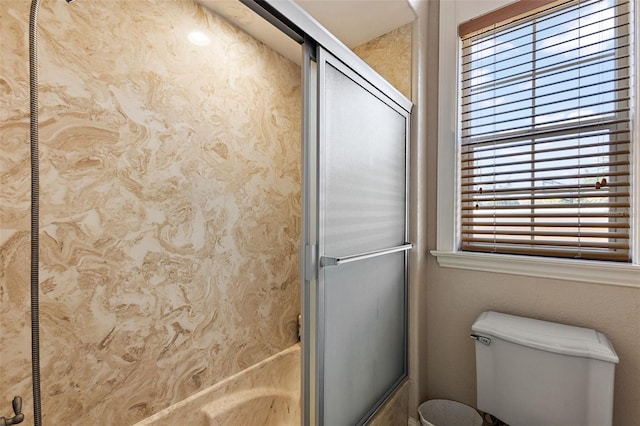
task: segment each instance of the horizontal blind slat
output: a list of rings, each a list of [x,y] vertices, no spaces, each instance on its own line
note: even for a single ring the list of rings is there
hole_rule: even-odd
[[[488,213],[475,213],[462,213],[460,218],[467,219],[481,219],[485,218],[508,219],[520,218],[529,219],[568,218],[577,218],[576,214],[572,212],[567,213],[561,212],[557,212],[547,213],[547,212],[532,214],[533,213],[510,212]],[[581,212],[580,218],[601,218],[605,219],[612,218],[624,220],[630,217],[628,212],[617,213],[613,214],[607,211],[600,212]]]
[[[461,206],[461,211],[470,210],[476,210],[480,211],[485,210],[510,210],[514,211],[523,210],[542,210],[551,209],[564,210],[568,209],[577,210],[578,208],[583,209],[597,209],[620,208],[629,208],[630,204],[627,202],[621,202],[619,203],[591,203],[578,205],[568,204],[538,204],[532,205],[528,204],[518,205],[504,205],[484,206],[480,205],[466,206]],[[574,215],[578,215],[577,211]]]
[[[579,138],[581,133],[586,133],[602,131],[610,128],[622,125],[629,126],[629,119],[627,118],[612,119],[604,120],[598,123],[591,122],[580,124],[548,128],[542,127],[540,128],[526,129],[506,135],[493,134],[488,137],[478,138],[466,137],[462,137],[461,142],[463,147],[469,145],[505,144],[511,142],[519,142],[523,140],[545,138],[565,134],[569,134]],[[612,134],[630,133],[630,129],[626,128],[623,130],[619,130],[609,133]]]
[[[534,169],[530,168],[519,170],[508,170],[501,172],[493,171],[488,171],[484,173],[463,173],[461,177],[463,179],[469,179],[480,178],[490,176],[498,177],[526,173],[541,173],[559,171],[565,171],[569,170],[574,171],[579,171],[582,169],[590,169],[599,166],[608,166],[612,167],[623,166],[628,167],[630,163],[629,160],[624,160],[620,161],[611,161],[594,164],[590,163],[586,164],[577,164],[569,166],[545,167],[537,167]],[[562,175],[556,175],[552,176],[545,176],[545,179],[550,180],[565,177]],[[609,173],[601,173],[598,174],[602,176],[607,176]],[[509,181],[506,179],[505,183]]]
[[[471,197],[463,197],[461,201],[463,203],[487,203],[491,202],[498,203],[510,201],[523,201],[532,202],[544,200],[579,200],[588,200],[608,198],[613,198],[618,199],[623,198],[627,198],[631,195],[627,192],[604,192],[598,193],[594,192],[590,192],[585,194],[581,193],[576,193],[554,194],[549,195],[545,194],[537,194],[526,197],[520,196],[506,196],[500,197],[489,195],[478,195]]]
[[[497,106],[490,106],[483,108],[473,110],[473,114],[483,110],[492,110],[505,108],[511,105],[534,100],[544,97],[549,97],[572,91],[579,91],[579,88],[570,88],[554,92],[547,93],[543,96],[539,97],[530,97],[520,98],[512,102],[501,103]],[[525,107],[513,108],[506,111],[495,112],[491,114],[480,115],[467,118],[464,118],[467,115],[472,115],[471,112],[462,114],[463,118],[461,121],[463,123],[475,121],[506,114],[512,114],[516,112],[527,111],[531,110],[531,105]],[[542,108],[582,99],[583,97],[579,96],[577,97],[565,98],[551,102],[536,103],[536,108]],[[580,109],[591,106],[597,106],[614,102],[628,101],[630,99],[629,95],[625,95],[608,100],[603,100],[592,104],[580,105]],[[588,95],[590,98],[623,91],[629,91],[631,87],[620,87],[616,88],[594,93]],[[625,81],[629,79],[625,77],[592,85],[592,87],[610,83],[617,81]],[[518,116],[517,119],[534,117],[530,114],[528,115]],[[550,110],[547,114],[557,112],[563,110]]]
[[[594,188],[594,184],[577,184],[575,185],[558,185],[539,187],[531,187],[511,188],[489,189],[483,189],[482,193],[486,195],[497,194],[499,196],[502,194],[506,195],[513,194],[528,194],[534,191],[541,193],[557,193],[553,191],[565,191],[570,189],[576,191],[590,190]],[[623,182],[607,182],[606,186],[619,188],[624,187],[630,187],[630,181],[625,181]],[[464,196],[470,194],[477,194],[479,190],[464,190],[460,192]]]
[[[549,141],[530,142],[530,141],[519,144],[511,144],[508,148],[512,150],[519,147],[531,147],[532,145],[536,147],[535,151],[537,155],[578,149],[587,149],[603,147],[612,147],[617,149],[617,145],[629,145],[629,139],[615,140],[606,142],[590,143],[583,143],[574,144],[552,148],[537,148],[545,144],[549,144]],[[461,151],[462,156],[468,158],[462,158],[462,162],[480,161],[490,159],[497,159],[506,158],[523,155],[531,152],[531,150],[525,151],[517,151],[512,153],[481,156],[477,155],[478,152],[484,152],[489,150],[493,151],[505,148],[499,145],[497,146],[490,146],[482,148],[474,148]],[[552,143],[563,142],[569,142],[572,138],[556,139]],[[612,155],[607,152],[600,155]],[[627,148],[624,152],[628,152]]]
[[[622,239],[629,239],[628,233],[599,232],[573,232],[551,231],[526,231],[508,230],[499,228],[492,230],[490,229],[486,230],[474,228],[473,229],[464,231],[462,235],[483,235],[506,236],[516,236],[549,237],[558,237],[579,238],[598,239],[602,238],[607,240],[611,238]],[[547,242],[547,240],[542,240],[543,242]],[[540,226],[537,228],[541,228],[544,226]]]
[[[550,71],[539,73],[532,77],[530,81],[538,83],[539,80],[548,79],[571,71],[580,72],[582,76],[586,78],[600,75],[601,71],[594,73],[582,73],[581,71],[590,67],[601,66],[610,62],[622,62],[626,64],[622,66],[617,66],[610,71],[617,72],[630,69],[628,63],[630,58],[630,54],[621,55],[619,54],[615,56],[607,55],[600,55],[608,58],[602,61],[595,59],[588,61],[581,60],[579,65],[568,69],[561,67],[553,72]],[[496,89],[490,83],[486,83],[488,88],[483,90],[479,89],[471,91],[468,87],[465,90],[473,93],[462,93],[462,99],[474,96],[478,97],[486,93],[495,92]],[[567,83],[575,80],[573,79],[560,79],[552,83],[540,84],[536,84],[536,88],[546,88],[558,84]],[[489,97],[476,101],[466,102],[462,101],[461,106],[464,108],[479,102],[492,100],[498,97]],[[521,81],[516,81],[512,83],[499,85],[501,89],[513,86],[523,85]],[[509,92],[502,94],[502,96],[509,96],[521,93],[521,89],[517,91]],[[620,52],[620,48],[614,48],[610,51]]]
[[[469,227],[474,226],[476,230],[480,227],[512,228],[523,227],[530,227],[567,228],[573,228],[579,225],[578,223],[570,222],[510,222],[503,221],[499,222],[461,221],[461,227]],[[611,222],[591,222],[583,223],[581,222],[583,228],[591,229],[592,228],[602,228],[629,229],[630,227],[628,223]]]
[[[548,162],[571,160],[577,158],[575,156],[561,156],[548,158],[544,158],[539,160],[534,159],[517,161],[504,161],[500,162],[500,167],[530,164],[540,164]],[[599,152],[590,154],[586,154],[579,155],[581,159],[616,156],[625,155],[629,155],[630,153],[629,149],[606,152]],[[475,161],[484,160],[495,158],[508,158],[512,156],[520,156],[527,155],[527,151],[507,156],[486,157],[481,159],[475,159]],[[483,169],[487,166],[478,165],[474,166],[463,166],[460,170],[468,170]],[[564,148],[563,151],[568,150],[579,150],[586,148],[580,145],[579,145],[569,148]],[[600,162],[599,165],[614,165],[611,163],[604,163]],[[529,168],[530,171],[538,171],[538,169]],[[552,152],[556,152],[561,150],[557,150],[553,151],[545,151],[545,153]],[[538,155],[542,152],[536,151],[535,154]]]
[[[539,182],[548,181],[549,177],[534,177],[532,178],[506,179],[490,181],[482,181],[476,182],[472,181],[466,182],[464,181],[460,183],[462,187],[493,184],[495,185],[504,184],[522,183],[525,182]],[[584,174],[575,174],[558,177],[556,175],[555,180],[583,179],[600,178],[604,175],[601,173],[586,173]],[[608,171],[607,176],[612,177],[626,177],[625,182],[629,180],[629,173],[626,169],[625,171],[615,172]]]
[[[533,123],[519,126],[509,127],[499,130],[502,132],[508,132],[529,129],[535,126],[539,126],[542,127],[551,125],[577,121],[578,119],[571,117],[570,117],[546,121],[542,123]],[[629,106],[624,108],[617,108],[602,112],[585,115],[581,116],[581,119],[597,118],[606,115],[614,115],[622,113],[628,113],[630,110]],[[496,133],[496,129],[491,131],[486,131],[477,133],[462,135],[466,138],[474,138],[488,135],[492,135]]]

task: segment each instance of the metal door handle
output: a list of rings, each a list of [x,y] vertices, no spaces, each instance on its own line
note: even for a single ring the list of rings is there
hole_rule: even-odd
[[[413,243],[405,243],[405,244],[391,248],[362,253],[349,256],[337,257],[321,256],[320,263],[322,267],[331,266],[337,266],[343,264],[359,261],[385,255],[402,251],[406,251],[413,248]]]

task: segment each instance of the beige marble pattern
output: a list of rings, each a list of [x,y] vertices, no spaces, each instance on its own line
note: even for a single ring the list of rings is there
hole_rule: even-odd
[[[271,357],[224,380],[140,422],[134,426],[157,426],[175,424],[195,426],[295,426],[300,424],[301,415],[300,406],[300,345],[296,344]]]
[[[40,83],[41,233],[40,296],[43,420],[45,424],[86,425],[131,425],[294,344],[299,303],[297,247],[300,233],[300,68],[189,0],[82,0],[68,6],[64,0],[43,0],[40,12]],[[30,1],[0,0],[0,264],[0,377],[0,416],[10,412],[10,401],[16,393],[23,396],[27,424],[32,423],[29,299],[29,171],[27,34]],[[190,44],[186,34],[196,28],[211,35],[211,45],[202,48]]]
[[[411,69],[412,24],[407,24],[353,49],[356,54],[388,81],[406,97],[411,99]]]

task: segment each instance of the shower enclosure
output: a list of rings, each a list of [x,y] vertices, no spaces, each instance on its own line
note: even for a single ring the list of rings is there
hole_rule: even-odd
[[[296,343],[297,314],[303,310],[303,405],[306,424],[353,424],[365,422],[406,375],[406,228],[407,131],[410,103],[290,2],[250,4],[301,44],[302,69],[192,1],[115,2],[42,0],[40,20],[40,77],[41,197],[40,268],[43,423],[88,424],[132,424]],[[0,397],[0,415],[9,415],[12,396],[22,394],[28,423],[31,411],[28,326],[28,145],[25,46],[27,8],[23,0],[2,1],[2,80],[8,108],[2,110],[2,215],[0,249],[2,268],[0,369],[4,383]],[[186,35],[197,29],[210,37],[206,47],[190,44]]]
[[[383,402],[407,375],[407,252],[412,246],[407,240],[407,203],[409,103],[401,97],[386,94],[323,47],[307,45],[305,58],[307,138],[305,145],[305,225],[303,302],[306,322],[303,344],[305,366],[303,387],[304,425],[360,425],[370,419]]]

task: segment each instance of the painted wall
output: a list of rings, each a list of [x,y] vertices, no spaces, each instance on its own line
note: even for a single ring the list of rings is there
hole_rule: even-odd
[[[297,248],[300,232],[300,68],[188,0],[84,0],[68,6],[64,0],[43,0],[40,15],[41,264],[40,273],[43,421],[47,424],[131,424],[295,343],[299,301]],[[28,424],[32,422],[29,299],[29,174],[27,30],[30,1],[2,0],[0,4],[0,150],[0,311],[0,415],[9,415],[13,395],[22,395]],[[205,48],[189,44],[186,34],[193,29],[208,31],[213,42]]]
[[[419,304],[424,308],[418,332],[422,354],[420,367],[419,400],[442,398],[457,400],[475,406],[476,397],[475,360],[474,343],[469,337],[472,323],[482,311],[492,310],[596,329],[608,336],[620,358],[615,377],[614,424],[628,426],[637,424],[640,417],[640,316],[640,289],[569,281],[460,270],[439,267],[434,256],[427,255],[427,274],[422,283],[424,290],[415,292],[420,296]],[[437,182],[438,124],[431,115],[429,128],[426,132],[426,182]],[[437,185],[426,185],[427,250],[436,250],[436,233],[438,226],[436,219]],[[438,20],[429,19],[429,51],[432,57],[437,57],[437,38],[456,31],[455,27],[438,29]],[[432,84],[427,87],[427,110],[435,112],[438,106],[438,96],[448,96],[438,92],[438,86]],[[438,67],[426,66],[422,70],[427,81],[438,81]],[[438,13],[435,2],[429,9],[429,14]],[[463,3],[459,8],[463,15],[466,5],[474,2]]]

